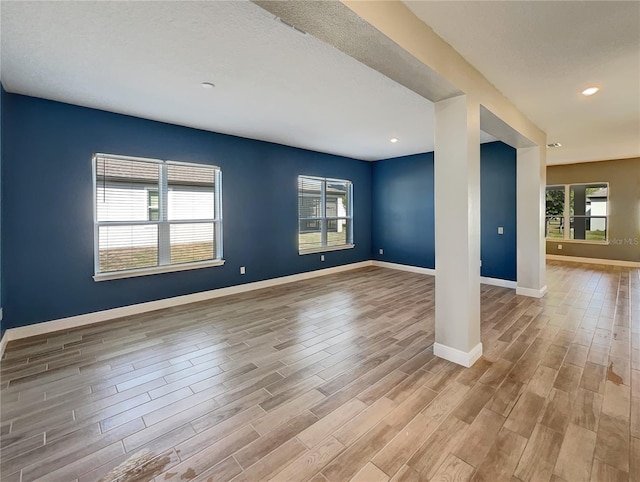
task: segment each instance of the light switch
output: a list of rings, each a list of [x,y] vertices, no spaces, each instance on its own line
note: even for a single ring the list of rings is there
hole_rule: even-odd
[[[502,235],[503,233],[504,235],[504,228],[501,226],[499,226],[498,229],[498,234]]]

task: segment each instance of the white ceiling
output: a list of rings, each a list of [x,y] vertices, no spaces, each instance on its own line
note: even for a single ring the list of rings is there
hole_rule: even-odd
[[[433,103],[310,35],[303,35],[275,20],[272,15],[249,1],[157,2],[1,2],[0,80],[7,91],[214,131],[269,141],[367,160],[374,160],[433,150]],[[535,122],[549,133],[549,142],[562,141],[563,148],[548,152],[551,162],[568,162],[640,155],[640,94],[638,89],[640,56],[639,2],[608,7],[592,2],[416,2],[407,4],[476,67]],[[578,92],[595,82],[603,91],[587,100]],[[216,89],[204,90],[199,86],[204,81],[216,83]],[[401,141],[391,145],[389,138],[397,137]],[[493,139],[483,133],[484,142]]]
[[[308,34],[304,35],[275,20],[274,16],[253,3],[246,2],[3,2],[1,24],[1,81],[8,91],[208,130],[279,143],[368,160],[382,159],[433,150],[433,103]],[[212,82],[217,86],[209,91],[200,87],[202,81]],[[401,140],[395,144],[390,143],[392,136]]]
[[[580,1],[405,1],[408,7],[473,65],[528,117],[547,133],[549,143],[561,142],[562,148],[547,150],[548,164],[632,157],[640,157],[640,2]],[[591,97],[584,97],[580,92],[589,86],[598,86],[602,91]]]

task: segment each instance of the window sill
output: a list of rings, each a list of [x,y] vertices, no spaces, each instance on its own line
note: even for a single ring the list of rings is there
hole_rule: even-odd
[[[212,260],[206,261],[160,266],[115,272],[94,274],[93,278],[95,282],[106,281],[110,280],[137,277],[165,273],[175,272],[203,268],[225,265],[225,260]]]
[[[345,244],[347,245],[331,246],[327,246],[316,248],[312,248],[303,250],[299,250],[299,255],[303,255],[321,253],[332,251],[351,249],[355,247],[355,244]]]
[[[570,239],[556,238],[546,238],[546,242],[551,243],[573,243],[578,244],[601,245],[609,245],[610,243],[609,241],[605,241],[583,240]]]

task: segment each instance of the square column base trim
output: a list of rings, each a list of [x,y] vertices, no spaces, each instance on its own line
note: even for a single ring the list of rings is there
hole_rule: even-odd
[[[483,350],[482,343],[478,343],[473,349],[468,352],[465,352],[436,342],[433,346],[434,355],[465,367],[469,368],[482,356]]]
[[[520,287],[516,287],[516,294],[519,295],[537,298],[543,298],[547,292],[547,287],[546,285],[539,289]]]

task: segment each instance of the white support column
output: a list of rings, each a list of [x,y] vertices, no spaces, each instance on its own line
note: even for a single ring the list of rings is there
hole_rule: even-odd
[[[546,159],[546,147],[535,146],[517,149],[517,284],[516,293],[520,295],[529,296],[538,298],[543,297],[547,290],[545,272],[546,268],[545,259],[546,249],[544,225],[545,221]]]
[[[434,354],[438,356],[467,367],[471,366],[482,354],[482,345],[480,341],[480,136],[480,104],[470,102],[467,96],[460,96],[435,103],[435,222],[436,309]]]

